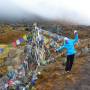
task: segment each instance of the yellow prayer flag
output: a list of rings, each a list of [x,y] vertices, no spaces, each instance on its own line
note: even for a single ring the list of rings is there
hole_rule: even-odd
[[[45,37],[44,40],[44,41],[46,45],[49,41],[49,39]]]
[[[27,36],[25,35],[24,34],[23,39],[27,41]]]

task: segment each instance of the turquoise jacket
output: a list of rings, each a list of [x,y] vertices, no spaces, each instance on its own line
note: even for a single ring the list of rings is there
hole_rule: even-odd
[[[67,55],[71,55],[76,53],[75,47],[74,46],[78,41],[78,34],[75,34],[75,39],[70,39],[69,38],[68,43],[64,43],[64,45],[59,47],[59,48],[56,49],[57,52],[60,51],[65,48],[67,50],[66,54],[67,52]]]

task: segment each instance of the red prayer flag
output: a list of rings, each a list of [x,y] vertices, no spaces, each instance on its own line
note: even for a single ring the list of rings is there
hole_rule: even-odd
[[[16,48],[16,41],[13,41],[12,44],[13,47]]]

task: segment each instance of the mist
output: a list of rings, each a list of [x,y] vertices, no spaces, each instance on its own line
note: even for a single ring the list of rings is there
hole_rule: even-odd
[[[5,20],[3,19],[12,20],[10,19],[15,20],[19,20],[28,19],[26,20],[37,19],[35,18],[40,17],[46,20],[50,20],[63,21],[71,22],[79,24],[88,25],[90,25],[90,13],[89,8],[90,10],[90,4],[89,6],[90,1],[88,0],[0,0],[0,20]]]

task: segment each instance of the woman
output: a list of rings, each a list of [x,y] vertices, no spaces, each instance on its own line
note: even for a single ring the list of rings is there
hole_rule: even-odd
[[[74,31],[75,39],[70,39],[66,37],[64,38],[64,42],[65,41],[63,46],[60,46],[60,47],[56,49],[56,52],[60,51],[65,48],[67,51],[67,60],[65,70],[66,72],[70,72],[72,68],[73,63],[75,54],[76,52],[74,45],[75,47],[75,45],[78,41],[78,34],[76,30]]]

